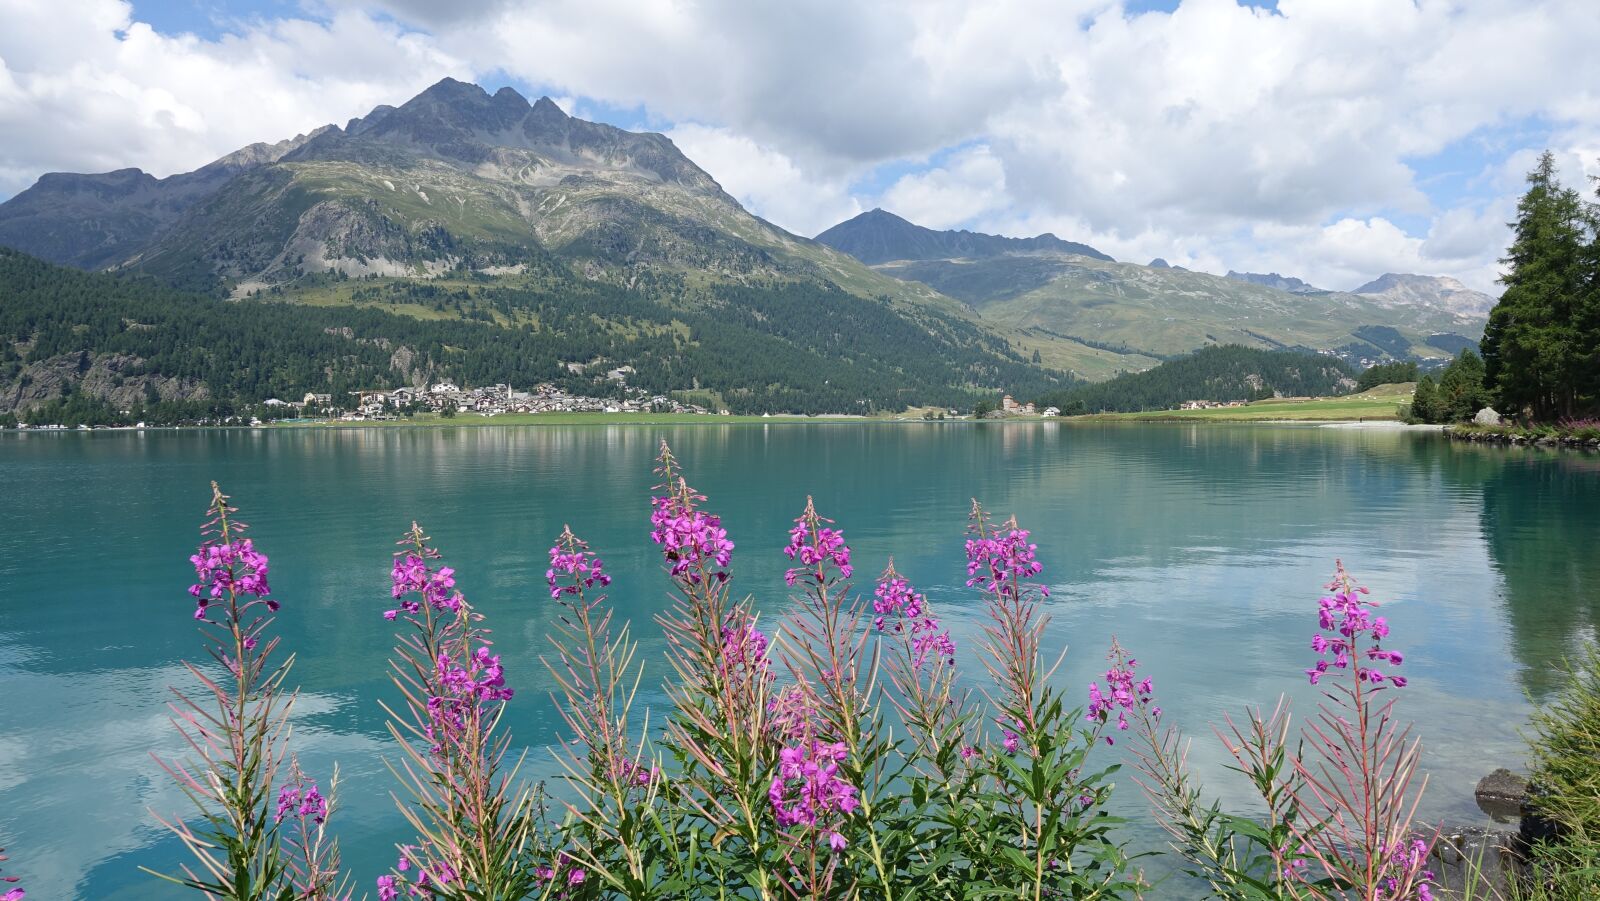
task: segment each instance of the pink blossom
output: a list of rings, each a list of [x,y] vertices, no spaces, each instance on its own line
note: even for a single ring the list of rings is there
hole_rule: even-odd
[[[1037,545],[1029,542],[1029,531],[1016,528],[998,528],[991,533],[980,531],[966,542],[968,561],[968,587],[980,587],[989,594],[1001,595],[1010,584],[1020,590],[1023,583],[1040,575],[1043,568],[1036,558]],[[1042,596],[1049,597],[1048,587],[1040,585],[1038,589]]]
[[[769,797],[778,825],[785,827],[800,825],[809,827],[817,825],[819,819],[833,813],[849,816],[858,806],[857,789],[842,778],[839,772],[839,763],[848,757],[848,747],[841,742],[812,741],[780,750],[779,772],[774,775],[769,787]]]
[[[1319,599],[1318,620],[1321,631],[1312,637],[1311,648],[1320,658],[1305,672],[1311,684],[1316,685],[1330,669],[1350,669],[1353,660],[1360,652],[1358,645],[1370,636],[1373,644],[1363,652],[1368,661],[1385,663],[1392,667],[1400,666],[1404,658],[1400,652],[1383,648],[1380,643],[1391,633],[1386,618],[1371,615],[1378,603],[1365,599],[1369,589],[1355,585],[1339,562],[1334,579],[1326,586],[1330,594]],[[1407,680],[1376,668],[1355,665],[1355,679],[1376,685],[1386,682],[1396,687],[1406,687]]]
[[[832,521],[817,514],[812,499],[808,496],[806,506],[790,531],[790,542],[784,549],[785,556],[802,565],[785,571],[785,583],[792,587],[802,581],[820,586],[828,584],[836,578],[828,573],[830,567],[837,571],[837,578],[849,579],[853,573],[850,548],[844,543],[843,529],[832,528]]]
[[[708,577],[718,582],[725,582],[729,577],[728,569],[734,544],[728,537],[719,517],[696,508],[697,503],[706,499],[679,481],[678,490],[652,499],[650,539],[661,547],[671,575],[689,584],[697,584]]]
[[[880,631],[911,635],[912,661],[913,668],[920,669],[930,657],[954,666],[955,645],[948,631],[941,628],[940,623],[931,613],[925,597],[915,591],[907,581],[894,573],[892,567],[877,585],[873,607],[875,612],[874,627]]]

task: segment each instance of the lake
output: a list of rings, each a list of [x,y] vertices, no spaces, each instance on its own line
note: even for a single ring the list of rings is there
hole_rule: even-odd
[[[517,695],[506,719],[536,776],[555,772],[546,747],[561,737],[540,662],[555,613],[544,586],[548,547],[566,522],[605,558],[619,614],[632,619],[649,667],[641,704],[661,704],[662,645],[650,621],[667,593],[646,523],[654,447],[665,436],[736,541],[733,578],[771,620],[788,607],[781,547],[808,494],[844,529],[865,589],[890,556],[952,626],[968,672],[981,599],[964,585],[963,531],[970,497],[1032,529],[1052,593],[1049,649],[1071,648],[1058,678],[1080,700],[1114,634],[1140,658],[1166,711],[1197,737],[1193,761],[1216,789],[1231,793],[1208,723],[1288,692],[1303,715],[1317,698],[1305,681],[1319,593],[1339,557],[1382,603],[1411,681],[1400,706],[1424,738],[1428,818],[1479,822],[1472,785],[1497,765],[1519,766],[1528,705],[1556,687],[1551,668],[1600,623],[1600,455],[1452,444],[1436,434],[1281,425],[1000,423],[786,424],[228,430],[0,434],[0,841],[33,899],[182,897],[136,868],[174,869],[182,853],[149,812],[186,815],[191,809],[149,756],[181,750],[165,712],[166,685],[187,683],[180,661],[200,654],[186,587],[212,478],[231,494],[270,563],[284,647],[298,654],[296,747],[310,772],[342,772],[337,828],[361,891],[393,861],[392,844],[410,838],[390,799],[392,747],[377,700],[393,695],[384,671],[394,628],[384,620],[393,543],[415,518],[436,539],[466,596],[487,616]],[[1123,785],[1128,810],[1143,809],[1135,786]]]

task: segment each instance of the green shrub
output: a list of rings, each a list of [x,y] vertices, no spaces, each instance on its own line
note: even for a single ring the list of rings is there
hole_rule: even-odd
[[[1561,695],[1532,715],[1530,743],[1534,811],[1556,825],[1557,838],[1535,845],[1531,857],[1534,874],[1525,896],[1534,899],[1591,899],[1600,896],[1600,648],[1590,644],[1578,660],[1567,664],[1568,683]]]

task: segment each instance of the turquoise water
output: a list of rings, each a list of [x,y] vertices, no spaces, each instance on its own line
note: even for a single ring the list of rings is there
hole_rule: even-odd
[[[1260,425],[955,424],[951,423],[547,427],[0,434],[0,839],[33,899],[178,897],[136,867],[173,868],[182,857],[151,814],[187,814],[186,803],[149,756],[180,751],[164,709],[167,685],[186,683],[180,661],[199,654],[186,588],[210,479],[222,482],[270,559],[285,647],[298,653],[296,747],[309,771],[342,770],[339,833],[360,886],[368,886],[407,835],[390,799],[389,742],[377,701],[389,694],[384,661],[391,644],[387,571],[394,540],[416,518],[443,548],[464,592],[488,617],[515,688],[509,723],[537,775],[555,772],[545,748],[560,737],[539,661],[554,612],[542,586],[548,545],[566,522],[606,557],[616,607],[634,622],[652,667],[641,703],[660,703],[661,648],[648,619],[666,596],[646,527],[653,448],[666,436],[736,540],[735,579],[770,618],[783,614],[784,533],[808,495],[846,530],[861,575],[876,573],[891,555],[970,647],[980,605],[963,583],[962,528],[971,496],[1033,529],[1052,590],[1049,648],[1071,648],[1059,679],[1077,694],[1100,668],[1113,633],[1142,659],[1170,715],[1198,736],[1193,759],[1204,772],[1221,768],[1207,722],[1288,691],[1304,712],[1316,698],[1303,682],[1317,595],[1338,557],[1385,602],[1412,681],[1402,706],[1426,740],[1428,818],[1477,819],[1471,785],[1494,766],[1518,764],[1528,701],[1552,689],[1551,665],[1600,623],[1600,457],[1581,453],[1452,445],[1432,434]]]

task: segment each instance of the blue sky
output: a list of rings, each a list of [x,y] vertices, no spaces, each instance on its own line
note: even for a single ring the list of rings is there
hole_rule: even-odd
[[[0,198],[18,192],[46,171],[140,167],[159,175],[188,170],[251,141],[274,140],[406,99],[445,75],[554,98],[575,115],[667,134],[754,212],[806,236],[877,205],[927,225],[1022,235],[1050,231],[1138,262],[1157,256],[1204,271],[1278,271],[1344,289],[1391,270],[1453,275],[1491,291],[1522,173],[1542,148],[1554,148],[1570,183],[1600,172],[1600,22],[1589,0],[989,0],[800,0],[778,5],[738,0],[316,0],[0,0],[0,130],[15,137],[0,145]]]

